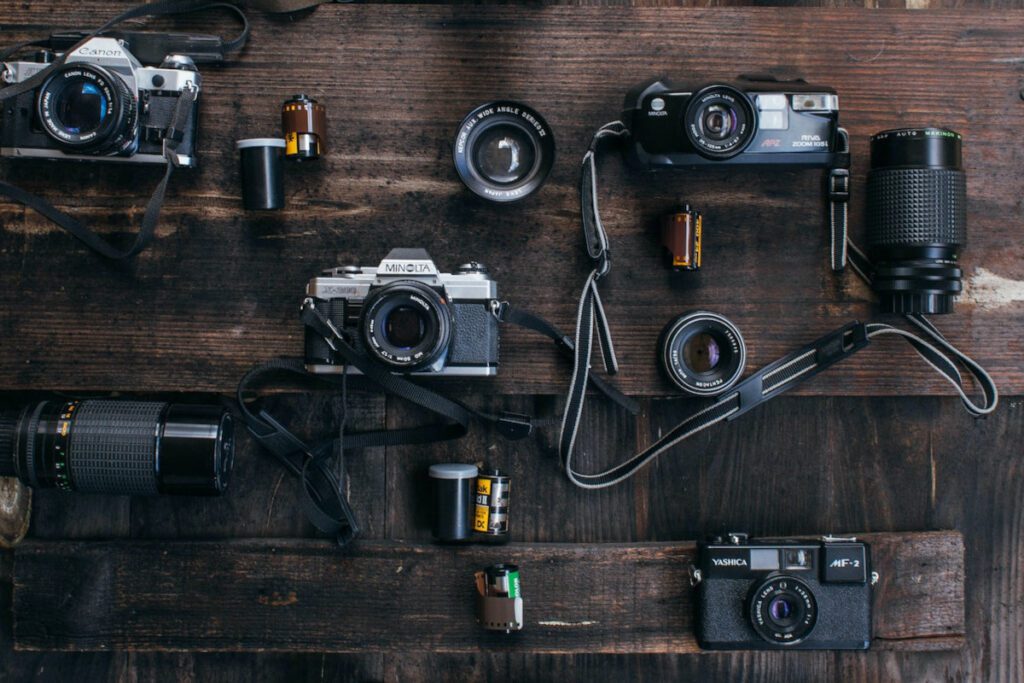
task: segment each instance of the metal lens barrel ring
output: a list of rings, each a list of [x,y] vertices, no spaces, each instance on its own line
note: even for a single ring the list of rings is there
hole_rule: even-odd
[[[782,645],[794,645],[804,640],[813,630],[817,621],[817,603],[811,590],[806,583],[790,576],[776,576],[769,579],[756,588],[752,594],[749,613],[750,622],[757,634],[770,643]]]
[[[425,284],[413,281],[400,281],[385,285],[374,291],[367,299],[362,319],[363,340],[372,356],[391,368],[406,372],[416,371],[430,366],[447,353],[452,333],[452,317],[447,303],[438,292]]]
[[[745,343],[739,330],[731,321],[718,314],[706,311],[694,311],[683,314],[668,324],[662,332],[659,342],[659,354],[662,368],[675,385],[688,393],[700,396],[711,396],[719,394],[734,385],[740,378],[745,367],[746,355]]]
[[[100,66],[78,63],[60,65],[40,88],[37,100],[37,115],[45,133],[63,147],[75,152],[103,154],[119,152],[134,142],[138,127],[138,114],[135,96],[129,90],[123,79]]]
[[[461,123],[454,143],[454,162],[459,177],[470,190],[483,198],[497,202],[511,202],[524,198],[538,189],[546,179],[553,165],[555,153],[554,137],[548,124],[538,112],[523,104],[511,101],[496,101],[476,107]]]
[[[747,95],[730,86],[722,85],[710,85],[694,95],[686,109],[683,122],[686,134],[698,153],[707,158],[719,160],[728,159],[741,153],[751,142],[756,131],[757,123],[753,105]]]

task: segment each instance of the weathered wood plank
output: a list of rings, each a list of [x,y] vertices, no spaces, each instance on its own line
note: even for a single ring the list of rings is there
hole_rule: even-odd
[[[347,652],[432,650],[454,652],[483,649],[527,652],[684,653],[698,651],[692,635],[692,603],[686,568],[693,558],[693,544],[595,545],[551,545],[449,548],[388,542],[365,542],[353,554],[343,554],[321,541],[244,541],[212,542],[25,543],[14,553],[14,645],[21,649],[76,650],[118,649],[149,650]],[[963,646],[963,541],[957,532],[868,535],[882,579],[876,588],[875,645],[882,649],[931,650]],[[495,561],[516,561],[522,566],[527,628],[510,637],[483,631],[474,623],[472,571]]]
[[[1009,393],[1024,392],[1024,305],[1013,300],[1024,273],[1016,195],[1023,161],[1004,133],[1024,124],[1018,47],[1024,13],[735,10],[540,7],[322,6],[313,18],[286,25],[257,14],[253,39],[242,58],[223,68],[204,70],[201,169],[176,178],[155,247],[126,268],[103,264],[39,217],[7,202],[0,206],[0,372],[15,387],[227,391],[252,362],[300,350],[301,331],[294,312],[306,280],[323,268],[347,262],[374,263],[392,246],[425,245],[444,268],[473,257],[489,264],[504,296],[569,328],[586,265],[576,218],[578,161],[595,127],[617,115],[625,89],[651,75],[726,77],[769,69],[833,85],[842,93],[843,121],[853,135],[857,197],[861,196],[870,133],[902,124],[939,123],[964,132],[969,183],[970,243],[964,254],[969,290],[957,313],[939,321],[954,341],[973,351]],[[668,175],[653,181],[609,159],[603,165],[603,205],[614,246],[615,266],[605,293],[622,365],[619,382],[633,393],[672,393],[654,365],[654,343],[660,327],[685,308],[710,307],[733,318],[748,338],[750,367],[759,366],[847,320],[870,315],[869,293],[850,275],[838,280],[827,271],[820,179],[816,173]],[[560,154],[550,180],[537,196],[518,206],[492,206],[469,195],[456,179],[449,158],[453,129],[472,105],[497,96],[521,98],[540,108],[555,129]],[[299,87],[328,103],[333,152],[318,165],[289,170],[287,211],[268,216],[245,215],[240,208],[234,139],[276,130],[278,103]],[[137,223],[155,173],[122,167],[63,165],[57,178],[48,164],[3,162],[2,173],[115,233]],[[886,341],[799,389],[808,394],[949,393],[946,384],[902,347]],[[681,192],[706,214],[706,267],[699,275],[673,279],[663,267],[654,233],[657,216],[675,204]],[[511,329],[504,335],[502,376],[487,389],[529,393],[563,391],[569,370],[547,342]],[[58,8],[44,3],[13,4],[4,9],[4,36],[17,41],[53,24],[81,26],[110,11],[109,3],[92,0]],[[860,200],[853,202],[854,234],[860,236]]]

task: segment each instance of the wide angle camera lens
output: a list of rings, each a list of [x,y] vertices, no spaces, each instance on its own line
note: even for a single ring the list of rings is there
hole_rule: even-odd
[[[691,394],[702,396],[710,396],[718,394],[733,386],[740,378],[744,369],[746,352],[743,338],[736,326],[721,315],[705,311],[694,311],[685,314],[669,323],[664,329],[659,340],[659,353],[662,367],[667,375],[678,387]]]
[[[400,281],[385,285],[372,292],[365,302],[361,326],[365,345],[371,356],[395,371],[411,372],[423,369],[433,364],[447,353],[451,337],[452,324],[450,311],[447,304],[436,291],[425,284],[413,281]]]
[[[683,118],[683,124],[687,137],[698,153],[709,159],[722,160],[738,155],[748,146],[756,131],[756,118],[751,101],[745,94],[730,86],[713,85],[705,88],[692,97]]]
[[[817,617],[817,607],[815,598],[809,586],[798,579],[787,576],[775,576],[756,587],[752,594],[748,616],[755,631],[768,642],[781,645],[794,645],[806,639],[814,629]]]
[[[508,202],[521,199],[535,191],[542,185],[553,165],[555,150],[554,138],[546,122],[536,111],[520,103],[508,101],[498,101],[477,107],[461,123],[454,145],[454,162],[460,178],[468,188],[481,197],[498,202]]]
[[[954,298],[962,289],[962,271],[958,264],[959,250],[966,242],[966,178],[962,163],[962,137],[954,131],[938,128],[912,128],[880,132],[871,138],[871,168],[868,174],[866,193],[867,250],[873,266],[872,287],[879,296],[881,307],[886,312],[935,314],[952,312]]]
[[[173,494],[198,495],[218,495],[227,488],[234,455],[234,437],[232,416],[223,407],[119,400],[86,400],[82,401],[43,401],[20,410],[0,413],[0,476],[15,476],[28,486],[89,493],[140,495]]]
[[[78,63],[68,63],[57,68],[41,87],[37,99],[37,115],[46,134],[67,150],[81,153],[112,154],[122,151],[134,143],[138,124],[137,110],[134,97],[123,80],[100,66]]]

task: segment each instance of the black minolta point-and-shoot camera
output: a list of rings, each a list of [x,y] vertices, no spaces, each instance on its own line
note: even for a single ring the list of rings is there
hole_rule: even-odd
[[[845,133],[838,126],[838,97],[834,89],[808,84],[802,80],[780,81],[765,77],[740,77],[734,84],[711,84],[699,87],[683,86],[659,79],[641,84],[627,93],[622,120],[630,131],[630,141],[625,150],[629,165],[645,170],[669,167],[703,166],[708,164],[801,166],[826,168],[845,165],[837,155],[846,153]]]
[[[871,570],[869,545],[852,538],[826,537],[820,541],[762,539],[750,542],[746,534],[732,534],[699,545],[697,565],[690,570],[697,594],[697,639],[702,648],[716,650],[756,649],[868,649],[872,636],[872,587],[877,577]]]
[[[480,263],[472,262],[461,265],[455,273],[441,273],[424,249],[393,249],[377,267],[348,266],[329,270],[308,282],[306,293],[320,313],[343,332],[349,332],[354,347],[393,373],[464,377],[483,377],[496,375],[498,362],[497,286]],[[321,335],[307,327],[305,341],[306,370],[316,373],[343,373],[346,369]]]
[[[164,164],[163,137],[173,119],[180,95],[188,88],[198,96],[201,80],[192,58],[184,54],[167,54],[156,67],[145,66],[125,46],[129,41],[97,36],[83,43],[37,88],[19,94],[4,102],[0,110],[0,156]],[[13,61],[0,64],[0,82],[11,85],[25,81],[49,66],[56,54],[51,51],[41,51],[36,61]],[[177,151],[177,165],[187,167],[195,166],[196,99]],[[132,41],[146,55],[167,42],[167,35],[132,33]]]

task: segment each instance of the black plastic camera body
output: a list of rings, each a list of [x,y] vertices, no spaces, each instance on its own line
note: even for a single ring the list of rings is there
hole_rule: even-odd
[[[424,249],[393,249],[377,267],[348,266],[329,270],[308,282],[306,293],[318,310],[351,340],[353,346],[374,362],[395,373],[435,376],[485,377],[497,374],[499,344],[498,319],[495,313],[497,286],[482,264],[474,262],[464,263],[453,273],[441,273]],[[353,371],[337,358],[325,340],[314,330],[307,328],[305,338],[305,364],[308,371],[324,375]]]
[[[875,577],[871,570],[869,545],[851,538],[844,539],[827,537],[820,541],[768,540],[748,541],[746,534],[731,534],[727,538],[699,544],[697,565],[693,570],[697,599],[697,639],[702,648],[714,650],[765,649],[868,649],[872,636],[872,587]]]
[[[4,101],[0,111],[0,156],[157,164],[167,163],[163,153],[164,135],[171,123],[180,97],[185,90],[192,90],[196,97],[176,151],[178,166],[192,167],[196,165],[195,148],[198,95],[202,80],[191,57],[181,54],[167,54],[157,66],[145,66],[124,46],[126,42],[108,37],[96,37],[75,48],[41,85]],[[0,81],[13,85],[27,80],[48,67],[55,57],[53,51],[40,51],[36,60],[0,63]],[[148,37],[132,33],[141,49],[146,50]],[[159,47],[161,34],[154,34],[153,39]]]
[[[847,167],[848,163],[845,137],[838,125],[838,97],[834,89],[809,84],[801,80],[781,81],[765,77],[741,77],[731,84],[721,83],[690,87],[659,79],[645,82],[630,90],[625,100],[622,120],[631,133],[624,156],[631,166],[646,170],[670,167],[688,167],[718,164],[750,166],[769,165],[818,168]]]

